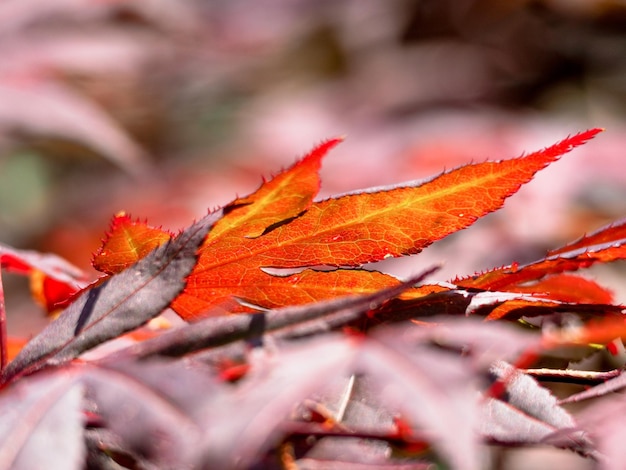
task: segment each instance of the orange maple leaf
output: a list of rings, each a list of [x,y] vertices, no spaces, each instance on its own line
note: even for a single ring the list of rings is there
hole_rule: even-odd
[[[537,261],[521,266],[516,263],[491,270],[469,277],[456,279],[451,282],[461,287],[490,290],[514,290],[531,282],[536,282],[546,276],[553,275],[588,267],[599,262],[606,263],[626,258],[626,220],[622,220],[610,224],[599,229],[559,248],[549,251],[545,257]],[[596,290],[594,297],[599,299],[607,297]],[[576,289],[576,285],[571,285],[569,289]],[[534,292],[541,292],[540,288]],[[525,292],[532,291],[526,288]]]
[[[356,192],[317,202],[313,200],[319,188],[318,170],[323,156],[341,140],[333,139],[319,146],[293,166],[262,185],[254,194],[236,200],[222,209],[222,218],[215,224],[199,251],[197,264],[189,276],[185,291],[171,304],[174,310],[187,320],[210,315],[212,310],[233,297],[264,308],[307,303],[341,295],[369,293],[398,283],[398,279],[385,274],[359,269],[364,264],[387,258],[415,254],[435,241],[469,226],[482,216],[497,209],[537,172],[567,152],[595,136],[601,129],[593,129],[568,138],[553,146],[515,159],[467,165],[442,174],[428,181]],[[171,236],[143,224],[117,219],[107,240],[97,256],[97,268],[105,272],[118,272],[144,255],[142,250],[128,248],[166,241]],[[404,296],[415,298],[442,288],[439,286],[423,286],[406,292]],[[271,268],[302,270],[288,275],[267,272]],[[331,267],[331,271],[314,269],[320,266]]]
[[[151,251],[165,242],[171,239],[171,234],[141,222],[132,222],[131,217],[123,212],[114,215],[109,232],[102,246],[93,258],[92,263],[95,269],[108,274],[114,274],[120,272],[132,264],[145,256]]]

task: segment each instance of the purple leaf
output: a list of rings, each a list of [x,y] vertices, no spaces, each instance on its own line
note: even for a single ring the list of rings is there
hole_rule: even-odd
[[[487,398],[481,407],[481,416],[479,428],[479,432],[485,439],[499,443],[528,444],[537,444],[542,443],[543,439],[552,434],[558,429],[537,419],[527,414],[510,404],[493,398]]]
[[[392,450],[387,441],[390,436],[395,436],[397,428],[394,421],[394,416],[376,396],[372,394],[371,378],[354,374],[347,380],[337,384],[337,389],[319,399],[319,403],[332,414],[332,420],[338,424],[345,431],[345,435],[340,437],[332,436],[325,436],[318,439],[310,450],[303,454],[303,458],[307,460],[342,462],[356,464],[381,465],[390,464],[389,455]],[[362,436],[370,432],[374,435],[379,435],[377,439],[349,435],[355,432]],[[301,419],[307,421],[305,412]],[[298,459],[299,466],[302,459]]]
[[[346,296],[304,305],[291,306],[248,315],[236,315],[205,318],[196,322],[164,333],[154,338],[133,345],[119,351],[111,358],[144,358],[158,355],[175,357],[205,349],[215,348],[244,339],[258,338],[264,335],[271,340],[309,336],[336,329],[356,320],[362,320],[365,314],[419,282],[432,271],[432,269],[395,286],[368,295]]]
[[[170,242],[159,247],[134,265],[117,275],[110,277],[102,284],[86,291],[53,322],[27,344],[5,370],[3,377],[5,382],[18,375],[28,373],[48,365],[57,365],[77,357],[83,352],[140,326],[161,313],[184,288],[187,276],[196,264],[196,252],[216,218],[217,213],[206,217],[183,232]]]
[[[357,359],[356,370],[370,377],[372,386],[382,403],[396,412],[401,412],[403,417],[431,436],[431,443],[442,458],[455,468],[479,468],[479,448],[475,429],[477,425],[477,408],[475,388],[475,373],[464,365],[461,357],[432,349],[403,337],[403,328],[384,328],[376,333],[373,339],[365,344]]]
[[[206,407],[222,390],[208,376],[205,370],[190,367],[180,362],[167,363],[161,362],[124,362],[113,364],[89,366],[82,371],[81,380],[85,384],[88,398],[94,405],[94,410],[102,419],[102,425],[118,439],[108,437],[117,447],[113,450],[126,453],[159,468],[182,468],[189,467],[194,458],[201,435],[203,413]]]
[[[288,417],[299,402],[315,393],[320,393],[337,379],[345,376],[358,348],[353,342],[341,337],[327,337],[322,339],[302,341],[280,350],[275,356],[264,358],[266,362],[253,364],[252,372],[229,393],[217,396],[206,418],[209,427],[203,440],[202,453],[202,468],[247,468],[257,460],[263,451],[278,443],[282,434],[280,426]]]
[[[541,339],[536,335],[513,324],[501,322],[490,322],[486,323],[481,319],[474,317],[465,318],[461,317],[455,318],[442,316],[428,319],[433,325],[426,328],[419,327],[405,328],[397,333],[406,341],[428,343],[444,348],[458,351],[472,363],[472,367],[478,372],[488,368],[495,360],[514,359],[529,349],[537,349],[540,345]]]
[[[53,376],[47,375],[22,381],[11,389],[4,390],[0,398],[0,469],[32,469],[43,468],[82,469],[85,451],[83,437],[83,419],[82,414],[83,388],[72,376],[59,374]]]

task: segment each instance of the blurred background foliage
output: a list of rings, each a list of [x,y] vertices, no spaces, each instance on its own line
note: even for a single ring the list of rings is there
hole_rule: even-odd
[[[6,0],[0,4],[0,241],[18,247],[54,251],[86,270],[112,215],[121,210],[176,231],[211,209],[255,189],[262,179],[288,165],[322,139],[345,133],[349,138],[327,159],[323,171],[323,196],[358,188],[422,178],[473,160],[508,158],[540,148],[587,127],[607,127],[607,133],[547,170],[507,204],[505,211],[488,217],[476,227],[441,242],[415,259],[396,261],[392,268],[403,275],[445,260],[442,279],[515,260],[522,262],[541,256],[546,249],[576,237],[626,213],[626,167],[623,163],[626,102],[626,2],[618,0],[254,0],[142,0]]]
[[[324,161],[322,195],[422,178],[468,162],[512,157],[540,148],[587,127],[605,127],[607,132],[546,170],[506,204],[505,209],[487,217],[468,230],[436,243],[417,257],[383,262],[381,269],[405,275],[444,261],[438,280],[514,261],[522,263],[542,256],[545,251],[626,214],[626,126],[626,0],[288,0],[6,0],[0,3],[0,244],[54,252],[87,270],[112,215],[121,210],[172,230],[179,230],[209,210],[257,188],[263,175],[270,176],[325,138],[346,133],[348,139]],[[26,294],[16,297],[14,286],[27,281],[4,275],[10,333],[27,335],[46,321]],[[523,449],[521,459],[509,460],[503,468],[572,468],[559,452],[556,464],[540,451]],[[623,268],[615,264],[592,271],[625,302]]]

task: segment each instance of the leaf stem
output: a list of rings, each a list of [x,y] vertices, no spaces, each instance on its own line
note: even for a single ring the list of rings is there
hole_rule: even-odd
[[[2,279],[2,272],[0,266],[0,372],[4,371],[8,361],[7,346],[7,335],[6,316],[6,312],[4,294]]]

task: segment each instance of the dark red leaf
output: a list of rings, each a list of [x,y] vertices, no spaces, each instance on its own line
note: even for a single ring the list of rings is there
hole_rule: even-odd
[[[8,272],[31,276],[31,289],[36,299],[50,311],[54,310],[59,304],[87,285],[86,275],[78,268],[67,261],[53,254],[46,254],[28,250],[20,250],[0,244],[0,266]]]

